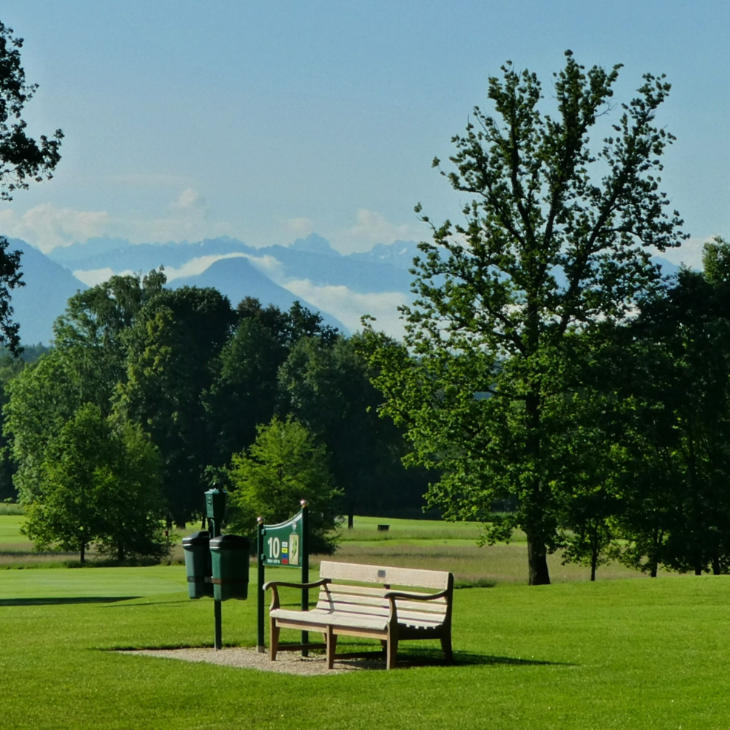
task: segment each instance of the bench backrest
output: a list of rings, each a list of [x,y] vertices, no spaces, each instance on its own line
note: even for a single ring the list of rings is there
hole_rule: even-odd
[[[428,601],[414,601],[400,598],[396,599],[399,621],[414,621],[428,625],[438,625],[450,620],[453,577],[450,572],[382,566],[322,561],[320,565],[320,578],[327,578],[333,581],[320,589],[318,608],[331,610],[333,609],[365,615],[388,616],[389,602],[384,598],[386,591],[402,589],[425,595],[448,590],[447,596]]]
[[[449,589],[451,575],[449,572],[362,564],[322,561],[320,565],[320,578],[368,583],[376,583],[391,587],[419,587],[432,589],[436,592]]]

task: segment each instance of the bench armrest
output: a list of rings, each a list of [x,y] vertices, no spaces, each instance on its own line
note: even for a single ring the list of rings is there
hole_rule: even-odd
[[[387,591],[384,597],[388,599],[390,607],[390,620],[397,622],[397,608],[396,599],[402,599],[414,601],[430,601],[443,598],[447,598],[451,596],[451,589],[432,594],[420,594],[401,591]]]
[[[398,598],[417,601],[428,601],[448,597],[451,593],[451,589],[447,589],[438,593],[428,594],[421,594],[402,591],[389,591],[385,593],[385,598],[392,600]]]
[[[309,583],[299,583],[279,581],[270,581],[265,583],[263,587],[264,591],[268,589],[272,589],[272,601],[270,607],[270,611],[279,608],[280,603],[279,599],[278,588],[283,587],[295,588],[303,590],[317,587],[330,583],[330,578],[325,578],[318,581]]]

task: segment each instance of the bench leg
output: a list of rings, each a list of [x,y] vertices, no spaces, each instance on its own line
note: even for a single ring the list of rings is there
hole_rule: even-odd
[[[451,662],[453,659],[451,637],[450,633],[441,637],[441,645],[447,662]]]
[[[396,664],[397,649],[398,643],[397,638],[393,636],[389,636],[387,641],[386,656],[386,668],[389,669],[395,668]]]
[[[332,625],[328,626],[325,634],[326,642],[326,656],[328,669],[333,669],[337,639],[337,635],[334,633]]]
[[[276,659],[278,648],[280,629],[276,624],[275,618],[270,620],[270,660],[273,661]]]

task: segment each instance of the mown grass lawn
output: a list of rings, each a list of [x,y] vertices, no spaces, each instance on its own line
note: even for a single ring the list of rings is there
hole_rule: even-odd
[[[213,601],[189,601],[182,565],[137,568],[33,569],[0,571],[0,599],[2,727],[13,728],[316,728],[390,728],[414,726],[426,728],[726,728],[730,711],[728,620],[730,612],[730,577],[665,576],[657,579],[616,577],[591,584],[584,579],[531,588],[515,580],[496,580],[495,587],[457,588],[454,599],[454,665],[444,665],[436,642],[404,642],[398,655],[411,665],[393,671],[369,670],[326,676],[295,676],[115,653],[114,649],[211,645],[213,637]],[[249,600],[223,603],[223,641],[228,646],[256,645],[256,602],[253,584]],[[428,545],[410,545],[420,551],[420,566],[432,566],[431,553],[441,554],[451,538],[442,535]],[[392,520],[388,538],[380,549],[404,553],[409,541],[397,539],[398,527]],[[366,540],[344,540],[342,559],[357,555]],[[351,643],[342,638],[342,648],[375,649],[374,642]],[[296,571],[282,571],[291,580]]]

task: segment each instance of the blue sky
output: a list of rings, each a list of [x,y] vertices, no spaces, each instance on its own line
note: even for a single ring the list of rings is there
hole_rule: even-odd
[[[2,0],[0,19],[25,39],[23,57],[28,79],[40,85],[26,116],[35,135],[61,127],[67,135],[56,176],[0,206],[0,232],[25,239],[43,250],[96,236],[120,236],[136,242],[180,240],[229,235],[253,245],[286,243],[314,231],[324,236],[341,252],[364,250],[379,242],[428,237],[412,209],[419,200],[432,218],[457,217],[461,202],[429,164],[434,156],[448,158],[451,136],[462,131],[474,104],[487,110],[486,83],[506,59],[537,72],[549,88],[550,74],[562,66],[564,49],[571,48],[584,65],[624,63],[615,100],[629,99],[645,72],[666,73],[674,88],[657,121],[679,138],[665,157],[664,188],[685,220],[685,229],[692,237],[680,257],[696,266],[702,241],[716,233],[730,238],[730,42],[730,3],[717,1],[528,1],[428,0],[256,2],[217,0],[107,0]]]

